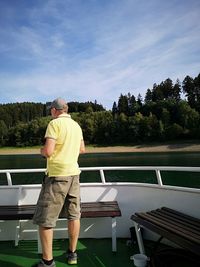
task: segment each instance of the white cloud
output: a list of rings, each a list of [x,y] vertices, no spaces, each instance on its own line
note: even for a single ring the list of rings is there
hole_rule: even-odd
[[[90,1],[86,2],[78,1],[51,1],[42,2],[37,6],[23,9],[22,23],[19,18],[17,7],[12,11],[13,17],[6,27],[0,30],[0,55],[2,59],[0,67],[0,89],[1,101],[36,101],[41,102],[49,101],[59,95],[65,95],[69,101],[92,101],[96,100],[111,109],[113,101],[117,101],[120,94],[130,92],[136,96],[140,93],[144,96],[147,89],[152,87],[154,82],[158,83],[169,77],[173,79],[182,78],[186,75],[197,75],[200,71],[200,26],[198,22],[198,18],[200,7],[197,1],[193,1],[179,5],[179,0],[162,3],[156,0],[151,2],[141,1],[110,1],[101,6],[98,1]]]

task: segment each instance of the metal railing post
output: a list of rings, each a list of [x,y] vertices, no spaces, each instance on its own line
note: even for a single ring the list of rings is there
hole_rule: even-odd
[[[106,182],[104,173],[103,169],[100,169],[100,175],[102,183],[105,184]]]
[[[160,171],[161,170],[156,169],[156,175],[158,184],[161,186],[163,185],[161,176]]]
[[[7,182],[9,186],[12,186],[12,181],[11,174],[8,172],[6,172]]]

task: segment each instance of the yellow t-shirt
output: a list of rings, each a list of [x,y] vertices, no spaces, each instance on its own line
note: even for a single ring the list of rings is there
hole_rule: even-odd
[[[78,123],[73,120],[69,114],[61,114],[58,118],[54,119],[49,123],[45,134],[45,138],[52,138],[56,140],[55,149],[51,157],[47,158],[47,170],[48,176],[67,176],[76,175],[80,174],[80,170],[78,164],[78,158],[80,150],[81,141],[83,138],[82,131]]]

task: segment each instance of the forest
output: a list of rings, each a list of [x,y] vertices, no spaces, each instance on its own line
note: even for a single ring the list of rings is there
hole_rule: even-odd
[[[112,110],[107,110],[95,100],[94,103],[89,101],[84,103],[74,102],[69,102],[69,112],[74,120],[80,124],[83,130],[84,137],[86,144],[107,145],[124,144],[132,144],[146,142],[160,142],[193,139],[200,139],[200,74],[196,77],[186,76],[182,82],[177,79],[175,83],[169,78],[159,84],[154,84],[152,88],[147,90],[143,100],[140,94],[136,97],[130,92],[125,95],[121,94],[118,99],[118,102],[113,102]],[[35,103],[26,102],[22,103],[18,103],[0,104],[0,146],[14,146],[18,147],[42,145],[44,142],[44,136],[47,125],[51,118],[47,108],[48,103]]]

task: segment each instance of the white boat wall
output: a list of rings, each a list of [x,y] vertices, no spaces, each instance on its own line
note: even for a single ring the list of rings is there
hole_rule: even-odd
[[[200,167],[161,167],[156,166],[150,167],[91,167],[81,168],[82,171],[100,171],[101,183],[81,183],[81,198],[82,202],[99,201],[117,201],[122,212],[122,216],[117,218],[117,237],[130,238],[130,228],[134,225],[130,218],[135,212],[147,211],[165,206],[179,211],[195,217],[200,218],[200,189],[196,188],[191,188],[172,186],[167,186],[162,184],[161,171],[168,171],[200,172]],[[16,170],[0,170],[0,174],[2,173],[6,174],[8,185],[0,186],[0,205],[15,205],[36,204],[41,186],[40,184],[12,185],[12,173],[28,173],[45,172],[45,169],[18,169]],[[152,170],[156,172],[157,180],[157,184],[140,183],[106,182],[106,177],[103,173],[108,170],[126,170],[133,171],[138,170],[145,171]],[[83,218],[81,221],[81,227],[80,238],[100,238],[111,237],[111,218]],[[16,229],[19,225],[19,221],[0,221],[0,240],[15,240]],[[37,228],[31,221],[23,220],[20,223],[20,239],[27,240],[33,240],[37,239]],[[66,219],[60,219],[54,232],[54,238],[68,238],[66,223]],[[146,231],[146,237],[154,239],[156,236]]]

